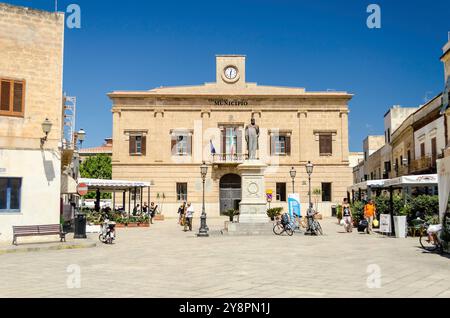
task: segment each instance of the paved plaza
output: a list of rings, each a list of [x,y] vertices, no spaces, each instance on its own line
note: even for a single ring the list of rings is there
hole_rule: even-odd
[[[193,233],[184,233],[174,220],[158,222],[148,229],[118,229],[118,241],[113,246],[99,245],[95,248],[8,254],[0,255],[0,296],[5,297],[216,297],[224,298],[309,297],[450,297],[450,257],[426,253],[419,246],[417,238],[394,239],[376,235],[370,236],[357,233],[346,234],[333,218],[321,221],[326,235],[322,237],[312,237],[296,234],[292,237],[263,236],[253,237],[220,236],[216,235],[209,238],[196,238]],[[223,225],[224,219],[208,220],[211,231],[220,229]],[[79,269],[80,287],[73,280]]]

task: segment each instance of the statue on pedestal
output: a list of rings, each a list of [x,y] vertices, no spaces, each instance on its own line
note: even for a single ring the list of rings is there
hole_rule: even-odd
[[[251,124],[246,126],[245,131],[245,140],[246,138],[248,152],[249,160],[257,160],[257,150],[259,150],[259,142],[260,130],[258,125],[256,125],[256,121],[253,117],[251,120]]]

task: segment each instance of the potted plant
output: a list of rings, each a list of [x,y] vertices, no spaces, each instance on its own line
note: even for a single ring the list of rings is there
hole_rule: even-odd
[[[394,204],[394,220],[395,236],[398,238],[406,238],[407,234],[407,217],[411,212],[411,206],[407,203],[403,204],[405,205],[399,207]]]
[[[282,206],[277,208],[272,208],[267,210],[267,214],[269,218],[273,221],[274,221],[276,217],[280,216],[283,210]]]
[[[223,214],[229,217],[229,221],[232,222],[234,221],[234,218],[237,214],[238,216],[238,211],[234,209],[230,209],[228,210]]]

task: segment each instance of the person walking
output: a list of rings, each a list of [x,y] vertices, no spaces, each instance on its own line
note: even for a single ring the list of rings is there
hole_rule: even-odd
[[[342,215],[344,223],[344,229],[345,229],[347,233],[351,233],[353,231],[352,216],[350,205],[347,198],[344,198],[342,206]]]
[[[366,233],[369,234],[373,234],[373,222],[375,217],[376,219],[376,207],[373,200],[371,198],[368,203],[365,205],[364,210],[364,216],[368,224],[367,223]]]
[[[143,209],[142,209],[144,214],[148,214],[149,210],[148,210],[149,208],[147,202],[144,202]]]
[[[139,210],[140,212],[140,206],[138,203],[133,209],[133,216],[137,216],[138,212]]]
[[[190,202],[187,206],[186,213],[186,221],[184,226],[184,230],[186,233],[187,229],[188,227],[190,232],[191,231],[192,231],[193,216],[195,211],[194,212],[194,208]]]
[[[150,209],[149,207],[149,212],[150,224],[153,224],[153,219],[156,213],[157,209],[158,206],[156,204],[156,207],[154,202],[151,202]]]
[[[186,202],[182,202],[184,203],[179,207],[178,212],[179,216],[178,223],[179,225],[184,226],[184,222],[183,221],[185,213],[186,207]]]

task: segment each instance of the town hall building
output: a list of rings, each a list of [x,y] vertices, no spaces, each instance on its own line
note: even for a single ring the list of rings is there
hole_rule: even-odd
[[[192,202],[199,217],[201,211],[202,193],[201,165],[204,161],[209,167],[206,182],[206,211],[209,217],[219,216],[230,209],[238,208],[241,197],[241,179],[238,168],[247,158],[247,145],[245,141],[245,128],[253,117],[260,129],[258,158],[269,167],[265,171],[266,190],[273,192],[271,207],[282,206],[287,210],[287,199],[290,193],[299,193],[303,210],[307,209],[308,195],[308,176],[304,167],[310,161],[315,165],[312,176],[313,202],[317,204],[319,211],[326,216],[331,214],[331,206],[342,201],[347,195],[347,187],[352,184],[352,170],[349,165],[348,122],[348,104],[353,96],[344,91],[309,92],[302,88],[262,86],[246,81],[246,57],[241,55],[218,55],[216,59],[216,82],[198,86],[164,87],[146,91],[114,91],[108,95],[113,103],[113,179],[144,181],[152,183],[150,199],[157,203],[166,217],[175,217],[179,206],[185,201]],[[290,173],[293,167],[297,173],[293,185]],[[142,193],[142,198],[147,201],[148,193]]]

